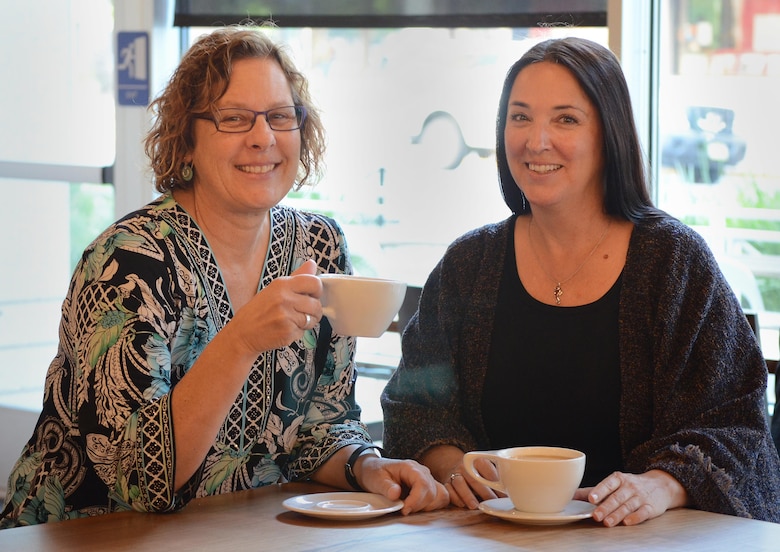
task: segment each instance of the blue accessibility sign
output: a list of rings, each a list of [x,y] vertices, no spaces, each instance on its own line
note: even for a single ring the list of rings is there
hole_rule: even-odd
[[[118,101],[119,105],[140,106],[146,107],[149,103],[150,88],[149,69],[149,35],[145,32],[117,32],[117,73]]]

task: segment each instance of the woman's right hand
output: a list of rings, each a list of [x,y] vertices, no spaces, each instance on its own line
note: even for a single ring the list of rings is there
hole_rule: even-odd
[[[477,509],[481,501],[499,497],[494,490],[479,482],[466,472],[463,462],[464,452],[458,448],[450,445],[440,445],[431,448],[421,457],[421,463],[429,467],[437,480],[444,484],[449,494],[451,503],[456,506],[472,509]],[[485,458],[478,458],[473,465],[486,480],[498,480],[498,473],[494,464]]]
[[[305,331],[315,326],[322,317],[322,307],[319,299],[322,293],[322,283],[316,275],[316,263],[312,260],[307,260],[289,276],[276,278],[265,288],[259,292],[245,305],[236,314],[226,329],[231,328],[237,345],[243,344],[247,352],[256,355],[265,351],[285,347],[302,336]]]
[[[614,472],[593,488],[579,488],[573,498],[577,500],[586,500],[597,506],[593,513],[593,519],[610,528],[619,524],[628,525],[635,525],[659,516],[669,509],[686,506],[690,503],[685,489],[674,476],[658,468],[641,474]]]

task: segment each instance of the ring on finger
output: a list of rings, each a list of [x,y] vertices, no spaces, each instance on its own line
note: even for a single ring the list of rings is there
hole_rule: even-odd
[[[450,484],[452,484],[455,478],[458,477],[463,477],[461,473],[457,472],[454,472],[450,474]]]
[[[305,323],[304,328],[308,328],[310,326],[311,320],[312,319],[310,314],[306,313],[305,316]]]

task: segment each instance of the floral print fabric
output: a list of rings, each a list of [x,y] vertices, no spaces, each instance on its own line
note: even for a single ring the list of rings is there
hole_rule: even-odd
[[[170,394],[214,336],[234,314],[217,263],[195,222],[168,194],[112,225],[84,253],[62,307],[59,350],[46,375],[43,410],[32,436],[11,473],[2,527],[33,524],[129,509],[158,512],[179,509],[193,497],[229,492],[307,477],[338,449],[350,443],[371,442],[354,399],[354,338],[331,335],[327,319],[288,347],[260,354],[199,471],[177,494],[173,488],[175,461]],[[260,290],[275,278],[290,274],[307,259],[314,258],[321,272],[351,272],[343,232],[332,219],[279,206],[271,211],[271,237]]]

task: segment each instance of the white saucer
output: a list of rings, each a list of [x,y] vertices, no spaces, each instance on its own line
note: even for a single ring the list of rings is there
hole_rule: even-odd
[[[549,514],[543,513],[531,513],[515,510],[509,498],[497,498],[484,501],[479,506],[480,510],[491,515],[514,522],[533,525],[556,525],[569,523],[591,517],[596,506],[584,501],[572,500],[562,512]]]
[[[392,501],[381,495],[372,493],[360,492],[331,492],[327,493],[318,493],[296,496],[283,501],[283,506],[289,510],[310,516],[327,519],[342,520],[358,520],[376,517],[399,510],[404,506],[401,500]]]

